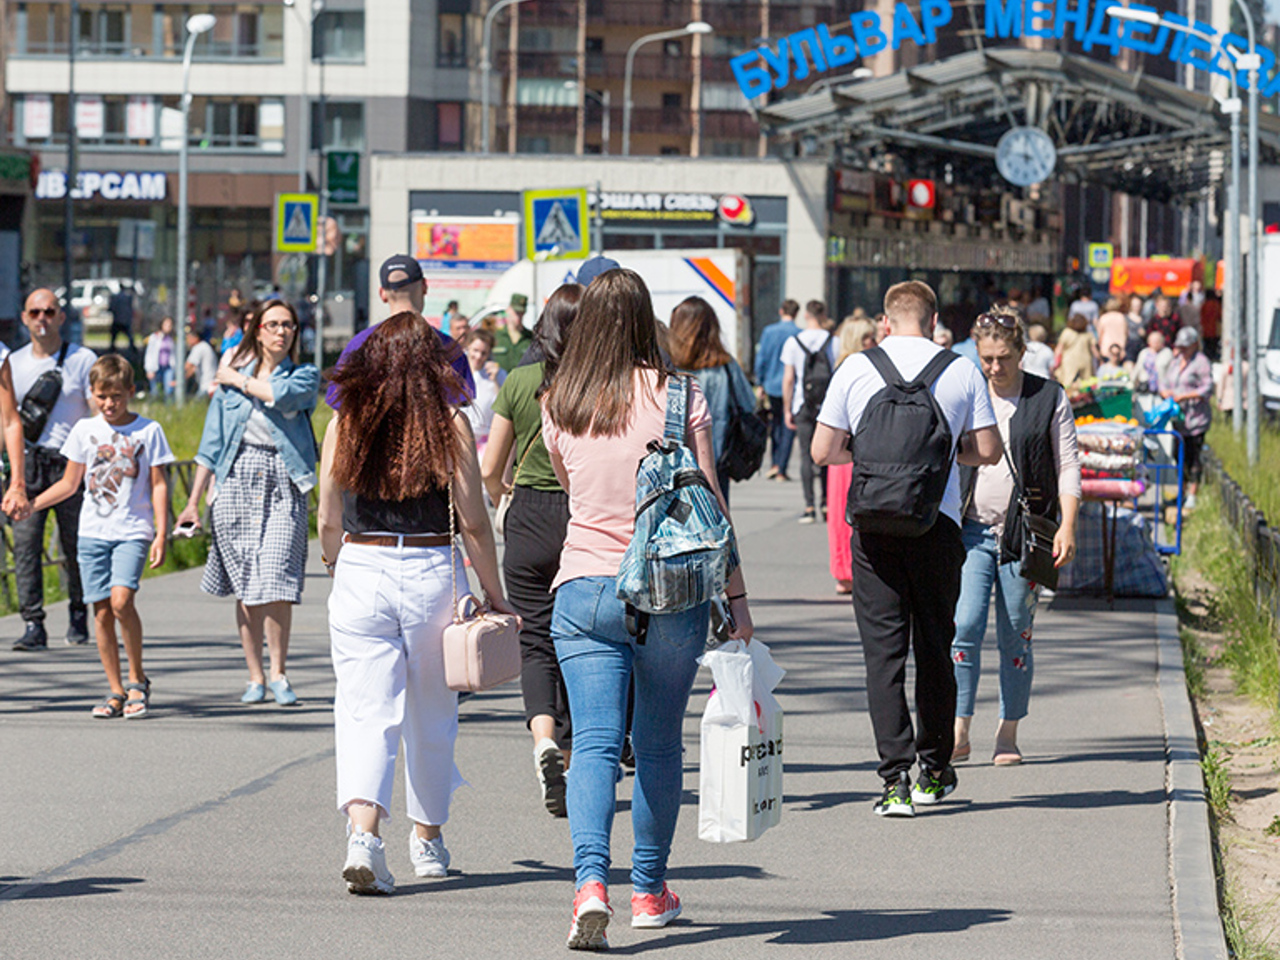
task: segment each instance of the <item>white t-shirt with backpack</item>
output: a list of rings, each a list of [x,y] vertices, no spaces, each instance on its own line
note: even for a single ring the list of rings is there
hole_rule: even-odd
[[[831,370],[835,368],[835,337],[824,328],[811,328],[802,331],[795,336],[788,339],[783,346],[780,356],[781,363],[794,369],[795,373],[795,383],[791,404],[791,411],[793,416],[801,412],[804,406],[804,380],[806,357],[806,350],[810,353],[814,353],[822,349],[824,343],[827,343],[828,357]]]
[[[953,440],[958,443],[964,433],[996,425],[996,420],[985,379],[974,364],[953,362],[939,377],[931,391],[949,426]],[[855,434],[862,415],[872,397],[885,387],[885,381],[866,357],[854,354],[844,361],[832,377],[818,422],[837,430]],[[927,338],[916,336],[890,336],[880,343],[905,382],[914,380],[942,348]],[[961,513],[959,473],[954,461],[939,512],[961,525]]]

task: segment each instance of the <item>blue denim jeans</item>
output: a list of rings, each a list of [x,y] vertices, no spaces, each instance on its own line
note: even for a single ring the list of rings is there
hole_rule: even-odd
[[[688,700],[708,632],[709,604],[678,614],[651,615],[646,643],[638,645],[626,630],[624,603],[617,598],[614,577],[582,577],[563,584],[557,590],[551,631],[568,693],[574,728],[572,762],[567,777],[567,803],[574,854],[575,883],[578,888],[590,880],[608,884],[611,827],[616,804],[616,785],[626,721],[628,690],[634,675],[635,697],[632,742],[637,762],[632,804],[634,843],[631,878],[635,893],[658,894],[662,889],[681,800],[683,775],[682,728]]]
[[[962,574],[961,594],[956,609],[956,634],[951,648],[957,687],[957,717],[972,717],[981,669],[981,648],[987,627],[989,606],[994,588],[1000,683],[1000,720],[1019,720],[1026,716],[1033,674],[1032,629],[1038,593],[1018,572],[1019,562],[999,563],[1000,547],[998,538],[989,526],[965,519],[962,529],[962,540],[966,553]]]

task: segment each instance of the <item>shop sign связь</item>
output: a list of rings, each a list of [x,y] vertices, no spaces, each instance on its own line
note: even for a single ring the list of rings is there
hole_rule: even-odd
[[[754,212],[747,198],[737,195],[721,195],[705,193],[609,191],[600,191],[600,216],[606,221],[650,222],[655,221],[678,222],[711,222],[718,219],[729,224],[747,226],[754,222]],[[589,203],[594,209],[598,196],[593,190],[589,195]]]
[[[1234,33],[1220,34],[1212,25],[1138,3],[1128,3],[1128,9],[1160,15],[1166,23],[1190,28],[1205,36],[1183,33],[1168,26],[1110,18],[1108,11],[1118,0],[986,0],[983,28],[986,38],[1005,39],[1025,36],[1061,39],[1069,35],[1087,52],[1102,46],[1115,56],[1122,47],[1155,56],[1166,55],[1170,61],[1229,77],[1229,72],[1214,44],[1247,54],[1248,40]],[[898,2],[888,23],[876,11],[853,12],[849,19],[850,33],[833,34],[828,26],[819,24],[731,58],[730,64],[742,92],[749,100],[821,72],[846,67],[859,58],[898,48],[906,41],[922,46],[937,41],[937,29],[953,20],[951,0],[920,0],[918,16],[907,3]],[[1280,76],[1273,51],[1259,45],[1256,51],[1261,59],[1259,92],[1266,98],[1280,93]]]
[[[91,199],[100,198],[106,200],[164,201],[167,195],[167,176],[162,172],[79,171],[77,175],[77,186],[72,192],[73,199]],[[64,170],[45,170],[40,173],[36,189],[36,198],[43,200],[62,200],[66,193],[66,175]]]

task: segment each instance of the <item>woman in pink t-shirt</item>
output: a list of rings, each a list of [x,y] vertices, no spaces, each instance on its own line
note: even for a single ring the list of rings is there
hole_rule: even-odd
[[[568,945],[571,949],[603,949],[611,910],[607,891],[611,830],[629,690],[634,677],[635,703],[632,739],[637,764],[633,799],[632,926],[661,928],[680,913],[680,901],[665,885],[668,856],[679,810],[682,785],[682,723],[708,629],[709,604],[678,613],[650,615],[646,637],[640,641],[629,632],[624,604],[615,591],[619,566],[633,534],[637,466],[650,442],[662,438],[669,376],[660,351],[649,291],[637,273],[619,269],[603,273],[586,288],[557,373],[543,399],[543,437],[556,473],[569,496],[570,522],[557,578],[552,632],[574,719],[573,758],[566,796],[574,853],[576,895]],[[686,441],[720,503],[707,402],[694,382],[690,388]],[[753,630],[741,569],[730,576],[727,591],[736,626],[731,636],[749,641]]]

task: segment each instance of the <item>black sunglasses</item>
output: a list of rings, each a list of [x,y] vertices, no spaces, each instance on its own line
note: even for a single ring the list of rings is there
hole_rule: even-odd
[[[27,316],[32,319],[37,319],[42,316],[51,319],[57,316],[58,312],[58,307],[47,307],[45,308],[33,308],[26,311]]]
[[[1016,317],[1008,315],[996,315],[984,313],[975,320],[975,326],[982,327],[1000,326],[1006,329],[1012,330],[1017,328],[1019,322]]]

